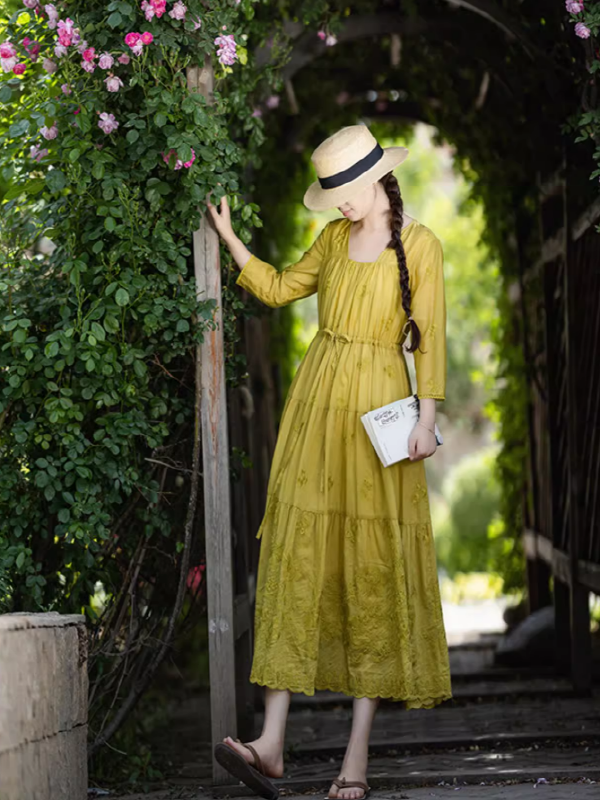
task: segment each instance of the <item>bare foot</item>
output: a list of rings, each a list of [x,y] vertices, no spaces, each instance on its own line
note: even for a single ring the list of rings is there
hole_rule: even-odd
[[[333,783],[329,791],[329,798],[335,798],[338,800],[361,800],[366,794],[363,788],[357,787],[339,788]],[[361,781],[360,782],[366,783],[366,772],[357,772],[354,774],[345,774],[344,776],[340,775],[338,779],[341,781],[344,777],[349,782]]]
[[[284,770],[283,756],[281,750],[276,749],[270,744],[258,737],[256,741],[249,742],[257,752],[262,762],[263,767],[267,776],[273,778],[282,778]],[[229,737],[224,737],[223,742],[235,750],[252,766],[256,766],[254,762],[254,757],[250,750],[242,744]]]

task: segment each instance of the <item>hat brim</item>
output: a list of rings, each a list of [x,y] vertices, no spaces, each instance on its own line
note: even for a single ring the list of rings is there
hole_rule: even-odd
[[[311,184],[304,195],[304,205],[309,209],[315,211],[323,211],[339,206],[362,189],[374,183],[398,166],[408,157],[409,152],[407,148],[398,146],[385,148],[383,157],[371,168],[354,180],[343,185],[332,189],[323,189],[318,180]]]

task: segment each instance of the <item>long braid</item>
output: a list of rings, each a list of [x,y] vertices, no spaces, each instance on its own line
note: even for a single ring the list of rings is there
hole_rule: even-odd
[[[410,331],[410,346],[405,347],[408,352],[413,352],[419,348],[421,340],[421,334],[418,326],[411,316],[411,294],[406,256],[401,236],[403,217],[403,201],[398,182],[393,173],[389,171],[380,181],[384,188],[390,203],[391,213],[392,238],[388,246],[396,250],[400,276],[400,284],[402,296],[402,306],[406,314]]]

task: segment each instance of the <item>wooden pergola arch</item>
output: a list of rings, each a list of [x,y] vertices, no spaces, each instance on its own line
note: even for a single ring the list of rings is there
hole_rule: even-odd
[[[197,413],[198,429],[202,428],[204,462],[212,467],[204,470],[204,492],[206,513],[208,604],[210,641],[211,703],[213,742],[227,734],[235,736],[238,717],[236,710],[236,652],[240,636],[246,636],[245,647],[249,647],[250,607],[248,596],[233,597],[232,576],[234,570],[230,541],[231,524],[229,503],[226,494],[228,468],[227,455],[228,448],[224,412],[226,406],[222,357],[223,352],[222,333],[219,326],[207,335],[198,360],[202,370],[198,377],[204,388],[204,408]],[[563,81],[560,69],[540,46],[535,43],[521,25],[492,0],[445,0],[448,10],[431,17],[408,17],[397,12],[383,11],[377,14],[349,17],[337,35],[339,45],[392,35],[407,37],[425,36],[433,42],[450,42],[467,58],[480,63],[483,83],[490,74],[509,99],[519,93],[518,80],[514,80],[515,64],[506,64],[505,57],[509,51],[538,73],[541,86],[553,100],[560,97]],[[216,236],[205,223],[194,239],[199,292],[220,301],[220,277]],[[298,23],[289,23],[284,28],[294,42],[290,60],[281,73],[289,88],[302,70],[327,54],[329,50],[313,31],[308,32]],[[397,103],[384,115],[365,106],[366,116],[393,116],[405,120],[428,120],[424,102]],[[463,9],[483,20],[478,26],[489,25],[489,36],[475,37],[466,32],[458,16]],[[209,65],[190,74],[190,89],[208,93],[212,83],[212,73]],[[264,66],[271,58],[270,48],[263,48],[256,53],[257,67]],[[215,764],[215,782],[221,782],[228,778]],[[291,138],[303,139],[299,124],[292,127]]]

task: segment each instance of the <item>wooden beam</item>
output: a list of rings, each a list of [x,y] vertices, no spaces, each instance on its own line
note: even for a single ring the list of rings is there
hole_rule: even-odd
[[[549,539],[540,533],[527,528],[522,535],[524,553],[527,559],[533,560],[539,558],[552,567],[553,574],[557,575],[564,583],[570,584],[569,554],[553,546]],[[579,580],[582,585],[591,591],[600,594],[600,565],[583,559],[578,559],[578,570]]]
[[[464,8],[484,18],[493,24],[501,30],[512,40],[519,40],[530,56],[535,48],[528,38],[524,29],[496,3],[491,0],[444,0],[451,6]]]
[[[381,12],[383,13],[352,16],[342,25],[337,34],[338,44],[356,41],[360,39],[396,35],[407,37],[429,35],[433,38],[437,37],[443,41],[451,41],[464,34],[464,26],[453,19],[452,14],[442,14],[432,17],[405,16],[397,12]],[[295,27],[292,34],[294,41],[291,57],[281,72],[284,79],[290,79],[300,70],[330,49],[318,38],[314,32]],[[534,54],[539,64],[543,64],[544,73],[553,74],[555,70],[555,65],[546,53],[529,40],[524,31],[516,22],[512,22],[508,16],[501,12],[496,25],[522,44],[524,50],[530,57]],[[256,51],[256,62],[259,66],[268,63],[271,59],[271,50],[265,47]],[[472,46],[465,51],[468,56],[474,55],[471,48],[478,49],[479,41],[471,37]],[[481,4],[489,11],[487,0],[481,0]],[[479,15],[488,18],[485,10],[482,8]]]
[[[579,217],[573,224],[571,230],[571,237],[572,241],[578,240],[600,216],[600,198],[596,198],[590,205]]]
[[[579,559],[578,564],[578,573],[580,582],[590,590],[599,595],[600,595],[600,564],[596,564],[591,562]]]
[[[202,430],[195,433],[202,436],[205,526],[208,626],[212,745],[228,736],[237,737],[234,633],[233,580],[226,393],[225,382],[220,260],[218,235],[205,214],[193,236],[193,250],[197,297],[198,301],[215,300],[214,329],[205,330],[203,343],[198,346],[197,357],[201,359],[202,408]],[[188,67],[187,80],[189,92],[199,91],[211,103],[214,83],[214,75],[210,57],[206,57],[204,67]],[[230,777],[213,758],[213,777],[215,783],[226,783]]]
[[[577,332],[579,308],[576,292],[574,242],[566,233],[568,229],[569,183],[567,183],[564,206],[565,254],[564,282],[566,349],[566,382],[567,396],[566,409],[568,484],[569,565],[571,576],[571,676],[575,690],[590,691],[592,684],[592,659],[589,604],[589,589],[582,584],[579,569],[582,535],[581,527],[582,523],[583,476],[581,466],[580,450],[581,432],[585,421],[581,419],[581,401],[578,388],[578,349]]]

